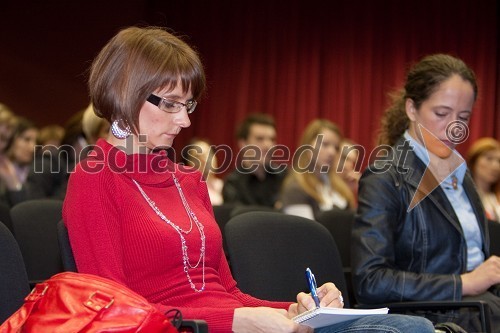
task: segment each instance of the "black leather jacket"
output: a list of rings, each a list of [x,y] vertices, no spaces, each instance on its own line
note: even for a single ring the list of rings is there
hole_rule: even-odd
[[[415,300],[462,300],[462,285],[460,274],[466,272],[467,260],[466,241],[459,221],[443,190],[439,186],[435,189],[413,209],[408,212],[408,208],[425,170],[425,165],[409,147],[404,162],[401,157],[403,150],[393,150],[393,158],[385,165],[390,167],[388,171],[376,173],[368,167],[360,180],[359,191],[359,207],[353,228],[352,259],[353,282],[358,302],[368,304]],[[463,184],[465,191],[469,198],[477,218],[482,236],[484,257],[489,257],[489,239],[486,220],[480,199],[476,191],[469,172],[466,172]],[[401,147],[405,141],[402,137],[396,146]]]

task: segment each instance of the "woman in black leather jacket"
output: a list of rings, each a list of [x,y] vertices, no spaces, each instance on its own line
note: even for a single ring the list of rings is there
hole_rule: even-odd
[[[354,287],[357,300],[361,303],[370,304],[417,300],[458,300],[481,299],[490,303],[494,332],[500,332],[500,300],[493,287],[500,282],[500,258],[489,255],[489,239],[484,211],[470,175],[463,160],[454,148],[464,138],[477,94],[477,86],[474,74],[461,60],[447,55],[438,54],[425,57],[410,70],[404,88],[394,97],[394,101],[383,117],[378,149],[386,150],[390,157],[369,166],[361,178],[359,188],[359,206],[353,230],[352,261]],[[438,318],[439,321],[453,321],[472,330],[477,328],[474,320],[462,313]]]

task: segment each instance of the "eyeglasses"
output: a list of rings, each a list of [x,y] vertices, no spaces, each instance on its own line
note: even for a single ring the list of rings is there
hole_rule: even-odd
[[[194,111],[197,105],[197,101],[189,101],[185,103],[175,101],[168,99],[152,94],[147,98],[147,101],[158,107],[161,110],[168,113],[176,113],[181,111],[183,107],[186,108],[187,113],[190,114]]]

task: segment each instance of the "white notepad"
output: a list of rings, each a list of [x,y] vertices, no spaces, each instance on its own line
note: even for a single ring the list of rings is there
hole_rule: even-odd
[[[330,308],[324,307],[307,311],[293,318],[295,322],[315,328],[328,326],[345,321],[355,319],[369,315],[380,315],[387,314],[389,309],[387,308],[365,309]]]

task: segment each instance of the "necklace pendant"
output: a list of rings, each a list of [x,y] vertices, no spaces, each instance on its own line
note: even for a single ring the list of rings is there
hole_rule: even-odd
[[[456,176],[452,176],[452,186],[454,190],[457,190],[458,188],[458,180]]]

